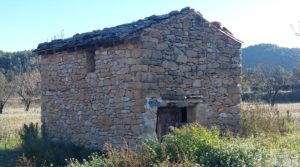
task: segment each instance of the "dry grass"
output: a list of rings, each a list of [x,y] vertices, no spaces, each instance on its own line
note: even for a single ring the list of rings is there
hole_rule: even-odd
[[[279,111],[284,112],[288,110],[291,112],[300,112],[300,103],[284,103],[280,104],[276,104],[273,106],[279,110]],[[251,103],[243,102],[241,106],[245,109],[246,108],[253,106],[253,103]],[[266,107],[271,107],[267,104],[263,103],[259,104]]]
[[[20,103],[16,102],[16,100],[12,100],[5,106],[3,114],[0,114],[0,166],[3,167],[11,167],[16,166],[15,161],[21,154],[19,147],[20,145],[20,141],[18,135],[19,132],[23,126],[23,124],[29,124],[30,122],[39,123],[40,125],[41,120],[40,115],[41,117],[40,110],[40,106],[36,104],[33,105],[30,111],[26,112],[24,106]]]
[[[277,104],[276,106],[280,112],[281,113],[286,113],[284,112],[289,111],[291,113],[298,123],[299,125],[300,123],[300,103],[286,103],[284,104]]]
[[[288,111],[298,120],[300,121],[300,103],[284,103],[280,104],[275,104],[273,108],[279,112],[279,114],[284,114]],[[243,110],[246,110],[250,108],[255,108],[257,104],[258,103],[249,103],[243,102],[241,106]],[[270,105],[263,103],[258,104],[264,108],[270,108]]]
[[[35,105],[27,112],[25,111],[23,106],[13,107],[11,106],[4,108],[4,110],[3,114],[0,114],[0,138],[3,137],[8,137],[17,135],[19,130],[20,130],[24,123],[25,124],[29,124],[30,122],[37,123],[41,124],[41,120],[40,107]]]
[[[263,103],[243,103],[241,113],[241,120],[240,131],[242,135],[247,136],[251,135],[272,134],[284,134],[294,132],[300,132],[299,124],[300,122],[300,104],[291,103],[289,104],[278,104],[272,107],[270,105]]]
[[[289,110],[291,112],[299,112],[300,114],[300,103],[286,103],[284,104],[277,104],[276,107],[277,107],[279,111],[285,111]]]

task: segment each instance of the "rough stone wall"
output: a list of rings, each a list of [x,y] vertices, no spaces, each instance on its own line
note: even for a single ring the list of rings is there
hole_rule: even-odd
[[[108,48],[99,48],[92,52],[81,51],[65,52],[42,56],[41,72],[42,76],[42,119],[45,124],[46,133],[50,139],[70,141],[89,147],[102,147],[105,142],[110,141],[114,146],[122,145],[125,139],[131,148],[135,147],[138,139],[148,136],[155,136],[157,106],[148,105],[148,100],[156,100],[164,104],[163,96],[202,95],[203,99],[193,102],[192,109],[195,116],[195,121],[205,125],[217,125],[222,128],[234,129],[238,125],[239,118],[240,88],[239,89],[241,67],[240,62],[240,50],[241,44],[218,29],[210,26],[208,22],[195,13],[187,13],[172,17],[160,24],[154,25],[139,32],[141,38],[135,43],[131,42]],[[95,72],[88,72],[88,57],[94,55],[95,62]]]
[[[95,51],[95,72],[87,72],[88,66],[87,58],[91,53],[82,51],[80,52],[65,52],[42,57],[41,73],[42,75],[42,119],[45,124],[46,133],[51,140],[58,141],[64,140],[91,147],[102,147],[105,142],[109,141],[114,145],[122,145],[125,139],[130,145],[130,147],[134,147],[137,139],[142,132],[143,116],[139,113],[142,107],[142,100],[140,92],[135,91],[136,88],[141,88],[142,84],[133,82],[134,77],[131,73],[137,71],[144,71],[143,66],[138,65],[142,58],[137,56],[141,55],[140,50],[136,48],[136,44],[125,44],[114,47],[105,49],[101,48]]]
[[[150,70],[143,72],[140,81],[144,83],[148,83],[148,87],[141,89],[145,98],[156,99],[162,103],[161,97],[166,96],[170,97],[174,96],[197,95],[202,95],[204,99],[200,99],[188,107],[192,107],[195,117],[194,121],[202,124],[208,126],[216,125],[222,129],[229,129],[235,131],[239,123],[240,100],[241,64],[240,50],[241,44],[237,41],[215,27],[213,27],[205,20],[194,13],[190,13],[185,15],[180,15],[175,19],[168,20],[164,25],[158,25],[147,29],[141,34],[142,48],[149,50],[142,64]],[[155,127],[156,115],[151,113],[155,112],[157,107],[148,108],[147,120],[145,120],[146,129],[150,129],[144,132],[151,134]]]

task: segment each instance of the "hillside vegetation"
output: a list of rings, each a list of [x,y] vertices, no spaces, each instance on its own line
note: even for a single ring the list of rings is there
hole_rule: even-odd
[[[256,44],[258,45],[249,46],[245,48],[242,49],[242,60],[243,68],[245,69],[254,68],[260,65],[268,66],[272,67],[277,66],[281,66],[290,71],[300,62],[300,49],[298,48],[290,48],[280,47],[276,45],[270,44]]]
[[[29,72],[38,69],[40,57],[35,53],[31,50],[22,51],[14,52],[4,52],[0,50],[0,72],[5,74],[5,75],[9,80],[13,78],[14,76],[24,72]]]

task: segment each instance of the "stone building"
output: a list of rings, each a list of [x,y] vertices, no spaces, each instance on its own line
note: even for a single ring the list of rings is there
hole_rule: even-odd
[[[241,59],[240,54],[241,42],[235,38],[226,28],[222,28],[219,23],[206,21],[200,13],[188,8],[178,11],[173,11],[168,14],[159,16],[151,16],[132,23],[76,35],[70,38],[57,40],[40,44],[36,50],[42,57],[41,65],[42,87],[42,121],[45,126],[45,132],[49,139],[57,141],[69,141],[89,147],[102,147],[107,140],[116,146],[122,145],[126,139],[130,147],[134,147],[139,139],[156,136],[160,137],[169,131],[168,126],[180,126],[185,123],[196,122],[206,126],[216,125],[223,129],[229,129],[234,130],[238,125],[239,119]]]

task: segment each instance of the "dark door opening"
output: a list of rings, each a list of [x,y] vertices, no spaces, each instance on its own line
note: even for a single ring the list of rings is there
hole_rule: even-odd
[[[161,139],[162,136],[170,132],[170,126],[176,127],[180,127],[184,124],[187,123],[187,108],[185,107],[181,108],[177,107],[162,107],[157,109],[157,117],[156,132],[159,139]]]

